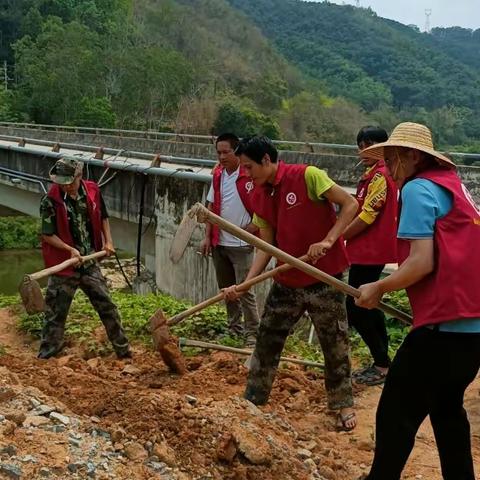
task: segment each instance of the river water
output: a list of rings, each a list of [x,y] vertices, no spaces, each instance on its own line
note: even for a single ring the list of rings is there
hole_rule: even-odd
[[[0,294],[12,295],[18,293],[18,287],[24,275],[38,271],[44,268],[41,252],[40,250],[27,250],[23,251],[11,250],[0,251]]]

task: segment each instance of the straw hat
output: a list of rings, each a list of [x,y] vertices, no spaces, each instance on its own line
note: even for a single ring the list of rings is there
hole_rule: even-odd
[[[376,150],[384,156],[384,148],[389,147],[402,147],[419,150],[428,154],[435,158],[440,165],[452,168],[457,168],[454,162],[434,149],[431,132],[426,126],[420,124],[408,122],[404,122],[396,126],[389,139],[385,142],[376,144],[363,150],[362,153],[366,153],[371,151]]]

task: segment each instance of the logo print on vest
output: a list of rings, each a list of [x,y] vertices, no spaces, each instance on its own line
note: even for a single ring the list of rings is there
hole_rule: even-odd
[[[254,186],[253,181],[250,181],[245,184],[245,188],[247,192],[248,193],[249,193],[253,190]]]
[[[286,195],[286,202],[290,205],[294,205],[297,201],[297,197],[295,193],[293,192],[291,192]]]

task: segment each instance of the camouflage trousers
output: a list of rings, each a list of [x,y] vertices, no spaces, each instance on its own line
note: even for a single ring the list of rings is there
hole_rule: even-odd
[[[289,288],[274,282],[268,295],[260,325],[247,382],[245,398],[256,404],[265,404],[270,394],[282,351],[287,337],[304,312],[308,311],[321,345],[325,362],[325,383],[329,408],[333,410],[353,406],[353,399],[349,350],[348,324],[346,318],[344,295],[323,283],[319,283],[303,288]]]
[[[71,304],[77,288],[81,289],[87,296],[98,314],[106,330],[109,339],[116,353],[122,355],[128,351],[129,345],[122,326],[120,317],[117,307],[111,300],[105,280],[98,265],[96,264],[77,271],[71,276],[66,277],[54,275],[49,278],[45,300],[46,304],[44,325],[42,333],[42,339],[40,351],[58,352],[62,347],[64,334],[65,324]]]

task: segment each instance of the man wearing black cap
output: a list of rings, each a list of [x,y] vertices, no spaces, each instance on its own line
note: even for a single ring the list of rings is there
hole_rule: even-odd
[[[49,173],[53,184],[46,196],[42,199],[40,209],[42,225],[42,251],[46,268],[58,264],[70,258],[79,258],[79,263],[76,267],[67,269],[49,278],[46,297],[45,321],[38,358],[46,359],[54,356],[62,350],[65,324],[71,303],[77,288],[81,288],[87,296],[98,313],[118,358],[131,357],[128,341],[125,335],[117,308],[111,300],[105,280],[96,262],[81,263],[81,257],[104,249],[109,256],[115,252],[112,240],[107,211],[99,187],[95,182],[82,180],[82,163],[74,159],[60,158]]]

